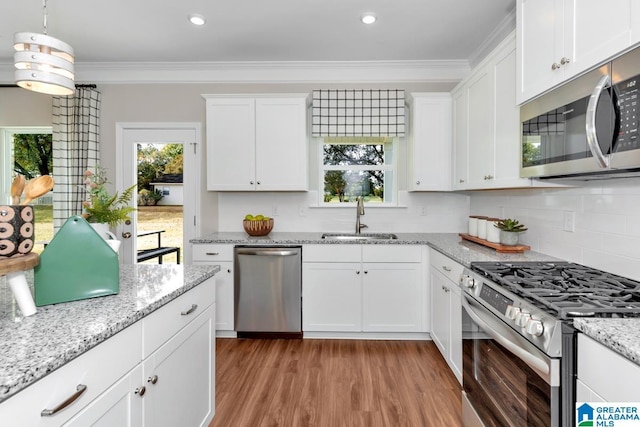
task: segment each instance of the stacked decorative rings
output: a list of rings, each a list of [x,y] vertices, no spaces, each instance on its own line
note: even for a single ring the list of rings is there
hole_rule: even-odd
[[[34,211],[32,206],[28,205],[6,205],[0,207],[0,258],[4,258],[27,255],[33,249],[34,241]]]

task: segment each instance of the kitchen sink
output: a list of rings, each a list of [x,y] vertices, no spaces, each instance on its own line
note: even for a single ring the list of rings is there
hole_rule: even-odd
[[[365,241],[370,240],[393,240],[398,238],[395,234],[385,233],[363,233],[359,234],[353,233],[324,233],[321,237],[322,239],[335,240],[361,240]]]

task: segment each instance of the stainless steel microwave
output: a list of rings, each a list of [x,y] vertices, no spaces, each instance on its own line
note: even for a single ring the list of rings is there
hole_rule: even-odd
[[[640,176],[640,137],[639,128],[640,112],[638,102],[640,83],[640,47],[526,104],[521,107],[521,176],[545,179],[560,178],[594,179],[627,176]]]

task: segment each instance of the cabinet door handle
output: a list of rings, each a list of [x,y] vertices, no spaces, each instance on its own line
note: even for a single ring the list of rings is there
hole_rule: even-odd
[[[561,65],[565,65],[569,63],[570,61],[570,59],[566,57],[562,57],[560,63]]]
[[[364,274],[368,274],[368,271],[364,271]]]
[[[72,404],[87,390],[87,386],[82,384],[78,384],[77,388],[75,393],[53,409],[45,409],[41,412],[41,416],[50,416],[54,415]]]
[[[262,183],[259,181],[257,181],[257,185],[260,185]]]
[[[141,398],[146,392],[146,387],[142,386],[143,387],[136,388],[134,392],[136,394],[140,396]]]
[[[452,271],[451,268],[445,265],[442,267],[444,271],[450,272]]]
[[[557,63],[553,63],[551,67],[551,69],[555,71],[556,70],[560,68],[560,65]]]
[[[420,181],[418,181],[420,180],[416,181],[416,185],[420,185]]]
[[[250,181],[250,185],[253,185],[254,183],[254,181]]]
[[[190,308],[186,311],[181,312],[181,316],[182,314],[183,316],[192,314],[197,308],[199,306],[196,304],[192,304]]]
[[[217,256],[221,253],[217,252],[206,252],[206,255],[215,256]]]
[[[357,273],[359,276],[360,272],[361,271],[356,271],[356,275]]]
[[[227,269],[227,272],[230,274],[232,272],[231,269]]]
[[[463,179],[459,179],[459,183],[463,183],[466,181]]]
[[[156,384],[158,380],[158,376],[157,375],[153,375],[147,379],[147,382],[149,382],[154,385]]]

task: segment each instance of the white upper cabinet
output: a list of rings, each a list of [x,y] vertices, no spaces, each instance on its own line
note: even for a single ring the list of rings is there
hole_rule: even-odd
[[[599,0],[517,0],[518,61],[518,105],[540,94],[625,50],[640,40],[640,17],[633,17],[640,13],[638,6],[632,7],[632,0],[611,0],[604,3]]]
[[[410,191],[448,191],[452,189],[451,180],[452,138],[451,134],[452,118],[451,95],[447,93],[412,93],[410,98],[411,118],[411,141],[409,147],[409,163],[410,171],[408,187]]]
[[[284,94],[263,96],[251,95],[205,95],[207,124],[206,130],[207,140],[207,189],[215,191],[307,191],[308,176],[306,109],[307,94]]]
[[[452,93],[453,103],[454,161],[453,186],[454,190],[466,190],[508,188],[531,186],[533,182],[529,179],[520,178],[520,129],[519,108],[516,104],[515,95],[516,88],[515,75],[516,56],[515,47],[515,34],[512,33],[474,69],[469,77],[458,85]]]

